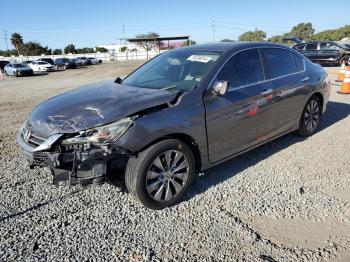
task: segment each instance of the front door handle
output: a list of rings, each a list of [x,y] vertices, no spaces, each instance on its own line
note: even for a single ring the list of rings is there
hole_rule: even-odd
[[[269,94],[273,92],[273,89],[263,89],[261,93],[259,94],[264,95],[265,95]]]
[[[301,79],[301,82],[306,82],[310,80],[310,77],[303,77],[305,78]]]

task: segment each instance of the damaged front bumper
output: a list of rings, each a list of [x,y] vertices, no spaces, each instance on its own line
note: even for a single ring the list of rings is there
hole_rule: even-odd
[[[111,163],[118,168],[123,168],[124,167],[129,156],[127,151],[117,147],[105,148],[91,147],[73,146],[68,150],[63,151],[59,150],[60,146],[58,141],[62,136],[62,134],[53,134],[39,145],[33,148],[31,141],[31,135],[22,128],[17,137],[17,142],[22,150],[22,154],[29,164],[30,168],[39,167],[49,167],[53,176],[53,181],[55,185],[71,185],[81,183],[85,183],[94,179],[104,177],[112,166]]]

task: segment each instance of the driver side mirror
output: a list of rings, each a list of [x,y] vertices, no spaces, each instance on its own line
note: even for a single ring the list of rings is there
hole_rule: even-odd
[[[213,86],[213,89],[212,90],[215,95],[222,96],[226,94],[229,86],[229,82],[227,81],[216,81]]]

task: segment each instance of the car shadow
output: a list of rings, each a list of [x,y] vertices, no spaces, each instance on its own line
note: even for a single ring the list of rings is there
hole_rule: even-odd
[[[8,215],[6,216],[0,217],[0,223],[7,220],[18,217],[41,208],[55,202],[60,202],[65,199],[69,197],[79,193],[83,191],[83,189],[79,189],[72,192],[66,194],[60,197],[55,198],[48,201],[43,202],[39,203],[36,204],[21,211],[16,212]]]
[[[191,188],[183,200],[186,201],[194,197],[195,195],[200,194],[208,190],[208,189],[221,183],[228,179],[233,177],[248,168],[254,165],[276,153],[288,147],[293,144],[306,140],[308,138],[296,136],[292,134],[289,134],[284,136],[259,147],[216,166],[207,170],[202,174],[196,177]],[[327,111],[323,116],[317,132],[320,132],[347,117],[350,115],[350,105],[345,103],[333,102],[329,102],[327,105]]]
[[[44,76],[49,75],[49,72],[35,72],[32,76],[36,77],[39,76]]]

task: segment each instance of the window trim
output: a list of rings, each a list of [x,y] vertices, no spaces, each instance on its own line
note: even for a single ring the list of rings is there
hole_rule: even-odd
[[[266,83],[266,82],[275,80],[288,76],[290,76],[301,73],[306,72],[306,63],[305,58],[301,56],[298,52],[290,48],[285,47],[273,46],[261,46],[259,47],[252,47],[239,50],[230,55],[221,66],[217,71],[209,83],[208,88],[207,86],[206,90],[209,90],[213,85],[218,76],[225,66],[233,57],[241,52],[253,49],[258,49],[259,53],[259,54],[263,68],[264,76],[264,80],[257,82],[249,84],[234,88],[228,88],[227,93],[245,88],[251,86],[258,84]],[[274,78],[266,79],[265,70],[265,65],[261,55],[260,50],[260,49],[264,48],[274,48],[286,50],[295,54],[301,58],[303,62],[304,66],[304,70],[293,73],[286,75],[281,76]],[[293,60],[294,62],[294,57]]]

